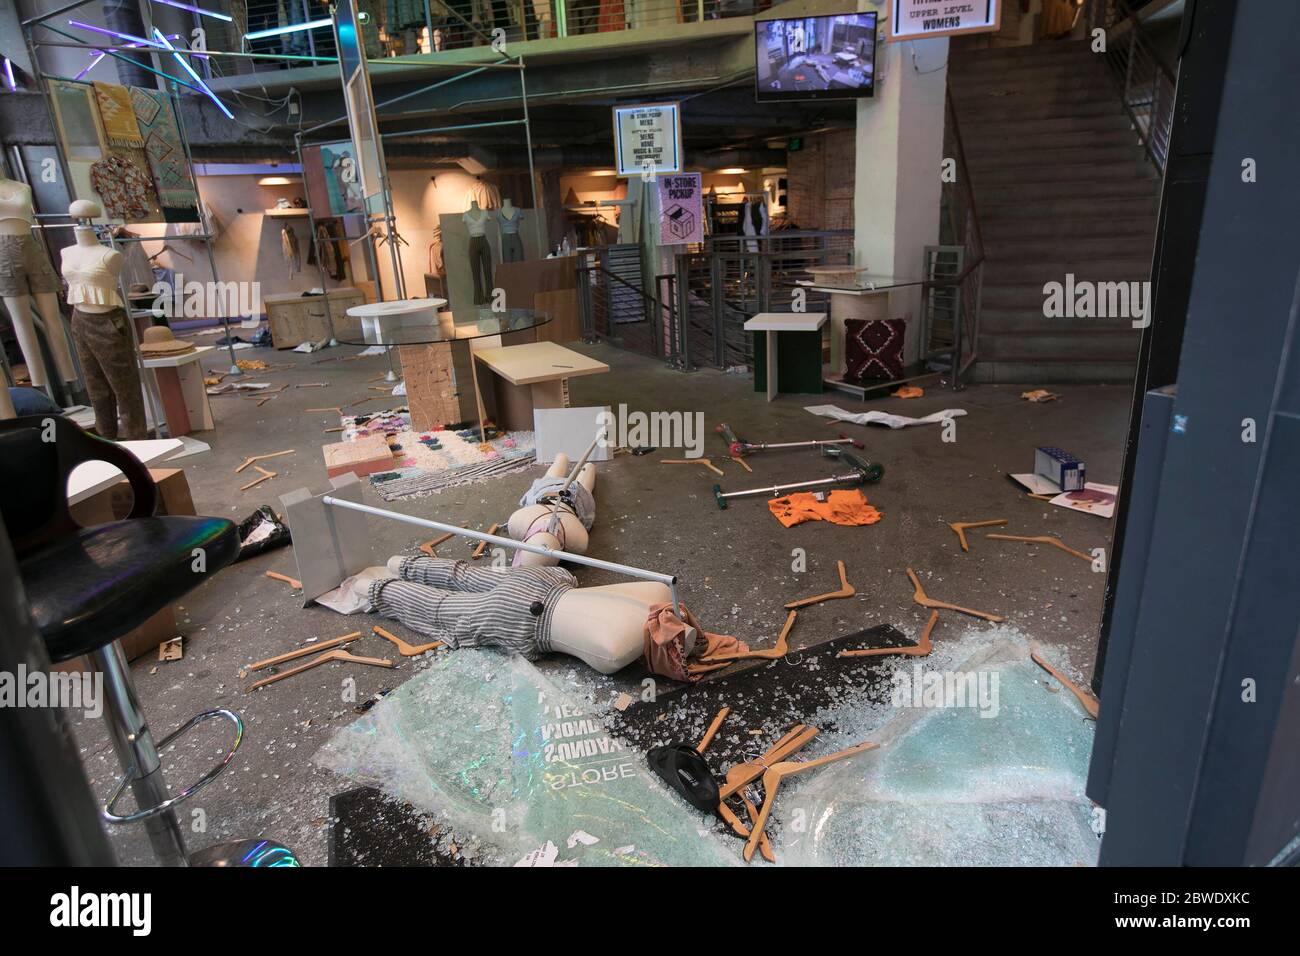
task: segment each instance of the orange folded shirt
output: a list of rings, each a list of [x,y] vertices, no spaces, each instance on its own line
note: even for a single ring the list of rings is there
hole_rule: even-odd
[[[859,489],[830,491],[825,502],[818,501],[814,494],[809,492],[797,493],[768,501],[768,507],[771,512],[786,528],[809,521],[824,521],[843,526],[856,526],[873,524],[881,520],[883,514],[870,504]]]

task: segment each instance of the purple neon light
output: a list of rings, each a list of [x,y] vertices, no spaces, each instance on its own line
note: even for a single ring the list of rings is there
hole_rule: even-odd
[[[153,2],[157,2],[203,16],[207,16],[227,22],[233,22],[233,18],[223,13],[205,10],[205,9],[175,0],[153,0]]]
[[[11,92],[16,92],[18,88],[12,62],[7,57],[3,59],[3,68],[5,81],[6,85]]]
[[[84,30],[132,42],[156,49],[169,49],[170,45],[166,47],[151,40],[85,23],[77,20],[68,20],[68,25]]]

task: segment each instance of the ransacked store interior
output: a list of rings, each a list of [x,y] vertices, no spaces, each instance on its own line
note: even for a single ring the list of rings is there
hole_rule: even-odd
[[[1285,865],[1300,861],[1297,570],[1288,553],[1297,449],[1296,190],[1282,183],[1299,146],[1292,107],[1259,93],[1295,82],[1300,11],[1209,0],[605,0],[598,3],[338,0],[0,0],[0,352],[0,564],[5,580],[0,672],[6,786],[27,788],[0,857],[11,864],[316,867]]]

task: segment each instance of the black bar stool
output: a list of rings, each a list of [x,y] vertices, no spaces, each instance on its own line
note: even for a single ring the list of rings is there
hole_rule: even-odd
[[[213,517],[155,516],[159,495],[147,468],[125,448],[87,433],[61,416],[33,416],[0,422],[0,512],[10,535],[33,618],[53,663],[87,654],[104,677],[105,723],[124,775],[100,813],[109,824],[143,822],[158,860],[162,865],[297,865],[292,853],[271,841],[238,841],[189,855],[174,807],[203,789],[227,767],[243,739],[243,724],[238,714],[225,708],[202,712],[156,742],[141,708],[119,638],[235,560],[240,548],[236,526],[228,520]],[[130,483],[134,499],[128,518],[89,528],[78,527],[67,510],[67,480],[74,468],[87,461],[104,461],[119,468]],[[233,726],[233,742],[217,764],[175,796],[169,796],[158,753],[185,733],[210,720],[225,720]],[[137,810],[119,812],[118,803],[129,786],[135,798]]]

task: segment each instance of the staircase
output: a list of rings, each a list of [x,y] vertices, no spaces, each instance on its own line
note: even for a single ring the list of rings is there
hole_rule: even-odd
[[[1124,112],[1103,58],[1092,53],[1084,41],[951,51],[948,82],[959,124],[985,251],[977,361],[971,373],[975,381],[1028,383],[1132,381],[1141,333],[1125,318],[1045,318],[1043,284],[1074,274],[1075,281],[1122,282],[1149,280],[1160,182]]]

